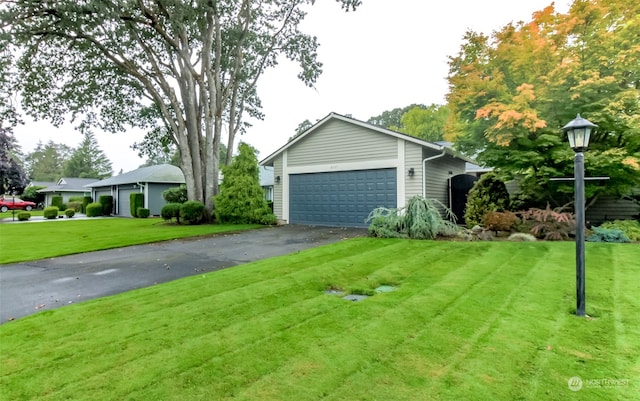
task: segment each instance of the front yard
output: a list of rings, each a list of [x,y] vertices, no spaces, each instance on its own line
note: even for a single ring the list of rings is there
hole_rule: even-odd
[[[159,218],[138,219],[126,218],[94,218],[86,220],[65,219],[62,221],[22,222],[16,223],[0,223],[0,264],[32,260],[121,247],[195,236],[216,234],[224,232],[237,231],[262,227],[258,225],[179,225],[165,222]]]
[[[574,243],[447,242],[360,238],[331,245],[41,313],[1,325],[0,400],[395,400],[640,400],[640,279],[640,247],[632,244],[587,244],[587,312],[592,318],[578,318],[571,313],[575,310]],[[393,285],[395,289],[354,303],[324,292],[329,289],[368,294],[379,285]]]

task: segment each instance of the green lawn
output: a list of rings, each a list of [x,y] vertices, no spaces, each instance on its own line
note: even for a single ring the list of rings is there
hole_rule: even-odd
[[[631,244],[587,244],[587,312],[594,318],[578,318],[571,313],[575,308],[574,243],[438,242],[358,238],[331,245],[41,313],[0,326],[0,400],[412,400],[640,400],[640,246]],[[358,303],[323,293],[329,287],[364,293],[384,283],[398,286],[396,291],[378,294]],[[568,379],[581,376],[584,388],[576,392],[569,390]]]
[[[259,225],[180,225],[168,223],[158,218],[141,219],[119,218],[100,218],[84,220],[65,219],[53,221],[13,223],[0,223],[0,264],[39,259],[99,250],[187,237],[214,234],[224,232],[245,230],[260,227]]]

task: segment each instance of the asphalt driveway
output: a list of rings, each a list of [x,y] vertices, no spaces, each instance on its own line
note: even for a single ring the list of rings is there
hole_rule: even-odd
[[[366,229],[321,227],[287,225],[232,234],[223,234],[205,238],[183,239],[116,249],[14,264],[0,265],[0,324],[41,311],[174,280],[183,277],[209,272],[275,256],[283,255],[349,238],[368,235]]]

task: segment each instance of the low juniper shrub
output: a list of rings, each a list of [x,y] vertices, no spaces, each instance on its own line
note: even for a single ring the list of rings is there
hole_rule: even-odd
[[[17,215],[19,221],[26,221],[30,219],[31,215],[29,212],[19,212]]]
[[[75,210],[72,208],[67,208],[64,213],[67,216],[65,217],[72,218],[75,214]]]
[[[165,220],[170,220],[173,218],[175,218],[177,222],[180,222],[180,209],[182,205],[181,203],[167,203],[162,207],[161,212],[161,217]]]
[[[612,228],[594,227],[591,235],[587,237],[587,241],[592,242],[599,242],[622,243],[627,243],[632,242],[620,228]]]
[[[195,225],[199,224],[203,222],[205,218],[205,207],[203,203],[199,201],[187,201],[181,205],[180,210],[180,216],[183,222],[187,224]]]
[[[140,207],[138,208],[137,209],[136,216],[139,218],[148,218],[150,214],[150,210],[146,208]]]
[[[54,206],[49,206],[44,209],[43,213],[43,217],[47,219],[54,219],[58,217],[59,210],[58,207]]]

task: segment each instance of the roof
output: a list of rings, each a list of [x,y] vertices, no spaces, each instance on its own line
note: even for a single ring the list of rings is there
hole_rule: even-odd
[[[311,134],[329,121],[334,120],[338,120],[346,122],[384,134],[412,142],[424,147],[445,153],[468,162],[475,162],[473,160],[457,153],[450,147],[445,146],[391,130],[365,122],[333,112],[315,124],[306,131],[289,142],[261,161],[259,165],[272,165],[274,160],[285,150],[291,147],[305,137]]]
[[[185,183],[184,175],[179,167],[168,164],[162,164],[153,166],[139,168],[135,170],[86,185],[86,187],[99,187],[137,183],[164,183],[181,184]]]
[[[56,184],[37,191],[38,193],[61,192],[83,192],[83,193],[87,191],[86,186],[98,180],[95,178],[82,178],[64,177],[60,178]]]

